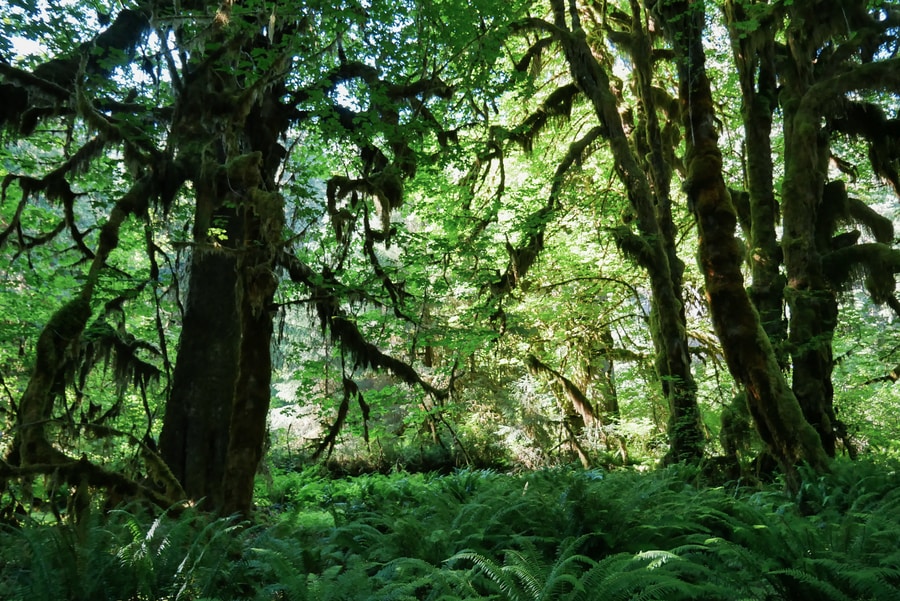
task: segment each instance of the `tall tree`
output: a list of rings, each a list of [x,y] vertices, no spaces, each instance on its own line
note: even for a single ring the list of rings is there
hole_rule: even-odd
[[[390,216],[404,203],[404,181],[415,174],[422,138],[433,134],[446,141],[435,103],[448,102],[454,91],[441,75],[460,80],[473,77],[497,55],[488,36],[491,11],[502,17],[515,6],[461,13],[452,6],[409,3],[364,7],[355,3],[294,6],[225,1],[215,4],[199,1],[174,6],[148,1],[117,13],[103,32],[70,52],[26,71],[5,64],[3,123],[24,138],[40,123],[64,117],[96,132],[62,167],[43,179],[19,178],[23,205],[31,192],[62,199],[70,230],[94,265],[78,299],[66,304],[46,326],[39,348],[38,367],[19,406],[19,438],[11,457],[19,465],[70,463],[46,436],[45,425],[53,417],[55,396],[70,380],[67,360],[88,324],[96,281],[118,239],[117,232],[129,215],[144,218],[153,202],[171,217],[176,199],[185,198],[194,208],[189,224],[190,275],[178,351],[159,444],[167,493],[172,501],[183,495],[225,512],[250,512],[253,480],[263,450],[270,393],[273,300],[281,268],[311,291],[322,325],[346,352],[345,399],[357,395],[351,378],[356,367],[386,369],[440,397],[410,366],[372,345],[346,311],[340,272],[346,263],[361,259],[375,275],[398,319],[410,320],[409,295],[382,264],[379,249],[390,245],[395,232]],[[345,146],[343,171],[328,180],[326,215],[333,225],[338,250],[334,264],[313,268],[292,252],[286,240],[281,170],[289,153],[284,141],[314,130],[326,145]],[[115,145],[121,147],[135,185],[116,205],[94,251],[88,249],[72,218],[76,198],[66,178]],[[481,44],[483,52],[468,56],[464,51],[469,44]],[[448,23],[452,32],[469,31],[471,35],[446,37]],[[132,64],[144,74],[135,77],[127,70]],[[402,50],[415,39],[414,51]]]
[[[782,84],[780,103],[784,112],[785,170],[782,186],[783,246],[788,287],[787,298],[790,311],[790,346],[794,389],[806,417],[817,431],[828,454],[834,456],[838,429],[833,403],[832,371],[834,363],[832,343],[838,315],[837,294],[855,270],[866,274],[867,287],[875,302],[884,303],[895,297],[896,252],[886,246],[894,240],[892,226],[861,203],[848,198],[843,182],[831,179],[828,170],[834,134],[857,136],[867,141],[873,171],[888,181],[900,192],[896,166],[900,154],[884,140],[897,121],[887,119],[879,106],[855,98],[868,92],[897,92],[900,79],[894,39],[900,22],[889,6],[871,8],[865,1],[830,5],[814,2],[799,2],[786,8],[786,46],[783,50],[784,67],[779,73]],[[876,239],[870,244],[857,244],[858,237],[836,236],[840,220],[864,221]]]
[[[783,469],[791,486],[796,488],[799,484],[795,465],[801,460],[809,462],[815,469],[826,470],[828,466],[826,454],[816,433],[804,417],[798,402],[785,381],[770,340],[744,286],[742,270],[743,255],[735,234],[737,216],[722,174],[722,156],[719,145],[711,86],[705,70],[705,52],[702,41],[706,18],[702,5],[685,2],[669,2],[655,7],[656,14],[673,46],[678,67],[679,91],[687,143],[685,191],[696,218],[699,240],[699,259],[705,281],[713,322],[729,367],[735,378],[747,390],[747,401],[758,431]]]
[[[631,15],[610,7],[582,6],[555,0],[550,3],[552,22],[534,18],[523,20],[516,26],[520,31],[535,31],[542,37],[527,52],[518,67],[525,68],[539,56],[539,49],[550,43],[557,44],[565,60],[572,82],[550,97],[548,102],[568,89],[584,96],[593,112],[597,125],[586,135],[574,144],[557,170],[557,187],[566,172],[600,137],[608,143],[615,170],[630,202],[629,221],[633,220],[636,232],[627,224],[614,231],[617,245],[648,274],[652,300],[651,333],[656,352],[656,371],[668,403],[669,423],[670,461],[697,460],[703,455],[705,437],[701,425],[694,378],[692,373],[683,294],[684,265],[676,253],[677,233],[673,218],[670,187],[673,170],[671,157],[677,140],[665,137],[659,115],[672,109],[664,91],[653,86],[653,55],[643,11],[638,3],[630,4]],[[610,75],[613,64],[605,48],[599,47],[605,34],[620,42],[622,51],[633,64],[637,106],[634,111],[628,110],[621,90]],[[520,261],[506,272],[523,274],[521,257],[534,255],[542,246],[540,229],[514,255]],[[557,205],[552,198],[544,212],[551,214]]]
[[[775,350],[780,366],[787,367],[785,344],[787,336],[787,323],[784,317],[784,290],[786,281],[781,272],[783,258],[776,231],[779,209],[775,196],[774,165],[772,142],[773,118],[778,101],[775,33],[777,29],[771,21],[760,21],[751,32],[746,25],[751,22],[747,14],[755,9],[752,3],[729,1],[723,7],[731,41],[741,94],[741,110],[746,160],[744,180],[745,193],[732,189],[732,196],[742,229],[747,232],[751,275],[750,296],[760,315],[761,322]]]

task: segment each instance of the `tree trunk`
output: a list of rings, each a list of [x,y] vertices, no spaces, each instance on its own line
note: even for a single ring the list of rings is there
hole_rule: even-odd
[[[809,59],[812,42],[804,28],[789,27],[788,34],[793,52],[788,60],[789,66],[785,71],[781,98],[785,125],[785,173],[782,185],[783,247],[788,286],[786,296],[790,310],[789,337],[792,364],[793,388],[807,419],[816,430],[828,455],[835,456],[835,445],[832,375],[832,340],[837,318],[837,305],[834,291],[829,289],[824,276],[818,240],[817,219],[824,192],[829,154],[828,134],[822,129],[818,100],[811,106],[804,102],[814,82],[813,62]]]
[[[686,2],[667,3],[660,17],[667,27],[666,33],[673,45],[678,63],[679,89],[687,138],[687,174],[685,189],[696,218],[699,238],[699,256],[714,326],[731,373],[747,392],[747,402],[760,434],[784,471],[791,487],[800,485],[796,467],[799,461],[806,460],[815,470],[828,470],[828,459],[815,430],[806,420],[796,398],[787,386],[768,337],[744,287],[741,269],[742,254],[734,233],[737,217],[722,175],[722,162],[710,85],[705,72],[705,59],[702,43],[705,16],[699,5]]]
[[[196,191],[194,246],[186,310],[172,388],[160,441],[160,450],[192,499],[206,498],[206,507],[228,513],[249,514],[252,505],[253,481],[264,449],[271,378],[272,299],[278,282],[273,267],[284,224],[282,199],[276,192],[275,173],[285,153],[277,138],[287,129],[289,113],[280,104],[286,63],[283,56],[270,65],[271,76],[237,70],[232,66],[255,51],[276,52],[253,24],[230,19],[230,3],[221,5],[213,29],[228,41],[211,49],[209,57],[194,66],[175,112],[182,118],[173,125],[173,143],[179,148],[183,166]]]
[[[784,317],[784,289],[787,281],[781,273],[782,251],[777,238],[776,227],[779,217],[779,209],[774,192],[771,136],[774,111],[777,105],[777,84],[775,72],[775,54],[774,31],[763,25],[750,36],[736,24],[747,22],[746,12],[742,3],[732,1],[726,3],[725,12],[732,42],[734,60],[738,71],[742,97],[742,111],[745,139],[745,168],[746,202],[736,207],[741,224],[748,236],[749,257],[752,281],[749,291],[750,297],[759,314],[762,326],[774,347],[780,367],[787,369],[788,361],[785,345],[787,337],[787,323]],[[738,199],[734,197],[735,205],[739,205]]]
[[[615,163],[615,169],[626,190],[637,221],[638,235],[625,226],[617,231],[617,243],[629,256],[649,272],[653,305],[651,332],[657,357],[655,365],[669,408],[670,417],[668,430],[670,446],[666,461],[698,460],[702,456],[705,443],[696,396],[696,385],[691,370],[683,302],[681,296],[681,271],[683,267],[674,252],[674,236],[667,217],[668,205],[668,178],[665,167],[659,165],[656,148],[651,139],[650,148],[653,158],[646,168],[641,163],[624,129],[616,98],[611,89],[609,75],[597,60],[588,43],[577,14],[573,10],[568,17],[573,21],[570,29],[566,24],[566,8],[562,0],[554,0],[552,4],[557,29],[561,31],[560,40],[574,80],[592,105],[599,122],[603,125]],[[643,27],[639,13],[633,17],[634,30],[642,33]],[[649,135],[654,135],[652,122]],[[654,106],[644,108],[655,111]]]
[[[238,263],[240,278],[240,321],[241,333],[240,356],[234,400],[229,427],[230,437],[222,487],[224,495],[223,513],[249,515],[252,505],[254,480],[264,450],[271,390],[271,377],[272,365],[271,350],[273,327],[272,304],[278,281],[273,271],[284,222],[284,210],[280,194],[257,191],[252,192],[243,207],[245,239]]]
[[[192,253],[184,319],[171,388],[159,441],[160,453],[191,499],[196,500],[205,499],[204,507],[218,508],[223,500],[221,488],[227,450],[232,400],[234,396],[241,334],[237,309],[237,262],[234,253],[225,250],[198,246]]]

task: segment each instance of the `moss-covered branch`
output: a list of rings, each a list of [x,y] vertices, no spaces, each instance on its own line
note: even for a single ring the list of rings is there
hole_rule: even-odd
[[[551,379],[561,386],[565,396],[569,401],[582,419],[585,425],[591,425],[599,420],[591,402],[586,396],[581,389],[577,387],[574,383],[562,374],[543,362],[533,355],[529,355],[526,360],[526,364],[531,372],[536,375],[549,375]]]
[[[77,90],[76,79],[82,72],[92,76],[105,77],[116,67],[132,60],[134,50],[150,26],[151,7],[146,3],[137,8],[121,10],[112,24],[93,39],[84,43],[71,55],[56,58],[37,66],[31,73],[4,66],[1,72],[6,80],[0,84],[0,96],[4,99],[0,106],[0,127],[10,127],[26,135],[31,133],[40,120],[60,114],[71,114],[75,109],[73,91]]]
[[[54,387],[62,375],[68,352],[82,334],[92,313],[91,306],[93,292],[108,256],[117,245],[119,228],[129,215],[142,214],[146,211],[153,189],[152,178],[146,177],[136,183],[115,205],[106,224],[102,227],[98,246],[86,280],[79,294],[56,311],[40,334],[37,345],[34,370],[19,405],[17,441],[14,450],[22,464],[64,462],[68,460],[64,454],[53,446],[46,438],[44,424],[52,415],[55,395]]]
[[[335,291],[343,287],[331,273],[317,273],[299,259],[286,251],[279,256],[279,264],[286,268],[291,279],[308,287],[312,293],[323,329],[327,329],[344,350],[356,360],[356,367],[367,369],[385,370],[392,373],[408,384],[419,386],[425,391],[439,399],[446,399],[449,395],[449,391],[437,389],[423,379],[412,366],[384,353],[373,344],[367,341],[355,322],[341,307],[341,299]]]

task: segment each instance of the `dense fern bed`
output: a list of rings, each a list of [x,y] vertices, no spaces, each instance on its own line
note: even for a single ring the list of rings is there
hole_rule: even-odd
[[[798,496],[786,496],[780,487],[702,486],[693,471],[679,466],[655,472],[558,470],[512,475],[483,471],[460,471],[446,476],[397,474],[331,481],[315,470],[278,474],[259,485],[259,518],[254,525],[190,512],[177,518],[128,508],[93,514],[89,522],[76,525],[31,523],[0,529],[0,599],[19,600],[195,600],[202,599],[319,600],[493,599],[526,600],[609,599],[790,600],[867,599],[893,601],[900,597],[900,463],[866,461],[838,464],[832,476],[808,478]]]

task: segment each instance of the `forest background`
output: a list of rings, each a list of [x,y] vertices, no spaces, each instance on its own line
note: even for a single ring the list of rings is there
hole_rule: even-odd
[[[841,472],[841,459],[894,458],[898,436],[897,244],[899,7],[887,2],[628,1],[220,2],[51,3],[16,0],[0,13],[2,162],[0,340],[3,517],[9,524],[32,512],[76,525],[123,501],[141,500],[171,510],[185,500],[222,515],[250,516],[285,499],[278,486],[318,461],[338,473],[450,470],[459,467],[514,471],[563,466],[692,469],[675,480],[762,487],[773,481],[791,496]],[[499,566],[472,554],[486,576]]]

